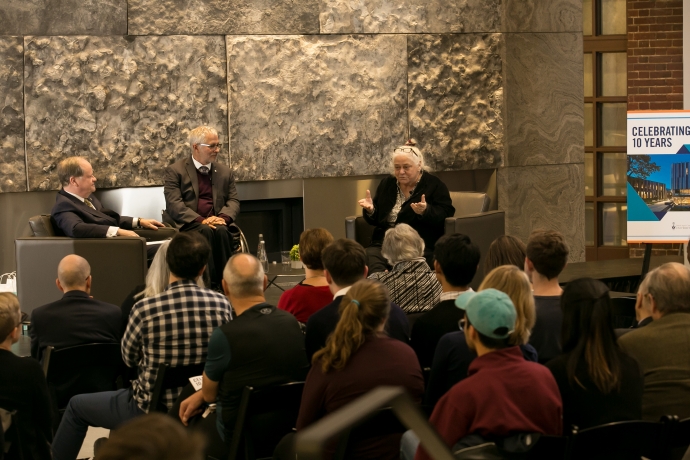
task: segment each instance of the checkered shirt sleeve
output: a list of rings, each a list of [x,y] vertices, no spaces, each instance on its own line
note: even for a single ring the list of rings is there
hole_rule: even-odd
[[[130,367],[137,367],[139,377],[132,383],[133,395],[139,407],[145,412],[149,411],[152,392],[160,363],[168,363],[171,367],[203,363],[206,359],[209,340],[213,330],[232,319],[232,309],[227,299],[219,293],[199,287],[193,282],[184,280],[172,283],[167,290],[153,297],[142,299],[133,306],[121,345],[123,360]],[[183,388],[178,388],[164,392],[163,401],[169,409]]]

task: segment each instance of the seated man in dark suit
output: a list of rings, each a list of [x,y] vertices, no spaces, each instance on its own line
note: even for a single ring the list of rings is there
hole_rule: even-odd
[[[420,316],[414,324],[411,335],[411,345],[417,355],[422,368],[431,367],[436,346],[443,335],[459,330],[459,322],[464,316],[464,312],[455,306],[455,299],[463,292],[468,290],[477,269],[480,258],[480,252],[478,246],[470,241],[468,236],[459,233],[451,235],[445,235],[437,241],[434,250],[434,269],[443,291],[440,298],[440,302],[429,311]]]
[[[327,337],[334,331],[339,319],[339,308],[342,298],[350,288],[356,282],[367,277],[368,269],[366,252],[360,244],[352,240],[346,239],[338,239],[323,250],[322,258],[326,279],[334,296],[333,301],[312,315],[307,322],[305,342],[307,356],[310,363],[314,353],[325,346]],[[385,327],[385,331],[390,337],[409,343],[409,324],[406,315],[398,305],[391,303],[391,307],[388,320]]]
[[[35,309],[32,313],[30,328],[32,357],[40,360],[45,347],[52,346],[56,349],[90,343],[119,343],[123,333],[120,307],[90,298],[90,292],[92,280],[90,264],[83,258],[76,255],[68,255],[62,259],[58,266],[57,288],[64,293],[62,299]]]
[[[212,287],[219,288],[222,280],[223,270],[233,251],[233,239],[229,227],[238,216],[240,205],[232,172],[229,167],[216,160],[221,147],[216,129],[208,126],[200,126],[190,131],[189,140],[191,154],[167,167],[164,174],[164,191],[166,202],[165,221],[183,232],[192,231],[201,233],[206,239],[211,247],[212,255],[209,261],[209,271]]]
[[[75,238],[97,238],[121,236],[138,237],[132,228],[145,228],[155,230],[159,227],[163,227],[162,223],[152,219],[136,218],[121,216],[115,212],[103,207],[99,200],[91,194],[96,191],[95,184],[97,179],[94,175],[92,167],[88,161],[81,157],[71,157],[61,161],[56,169],[63,189],[58,192],[55,203],[51,211],[51,215],[56,225],[56,233]]]

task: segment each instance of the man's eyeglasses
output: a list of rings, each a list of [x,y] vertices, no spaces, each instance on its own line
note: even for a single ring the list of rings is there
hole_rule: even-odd
[[[208,149],[214,150],[221,147],[221,144],[210,144],[200,143],[196,145],[199,145],[204,146],[210,148]]]

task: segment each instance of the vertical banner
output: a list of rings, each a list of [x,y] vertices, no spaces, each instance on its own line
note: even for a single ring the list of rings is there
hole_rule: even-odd
[[[628,165],[627,180],[627,243],[646,243],[663,242],[686,243],[690,237],[690,111],[629,111],[627,115],[627,160]]]

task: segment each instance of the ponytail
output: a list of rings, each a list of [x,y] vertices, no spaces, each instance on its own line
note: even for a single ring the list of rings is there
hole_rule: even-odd
[[[322,372],[327,373],[332,370],[339,370],[344,368],[353,354],[364,344],[366,337],[374,332],[388,316],[390,305],[388,291],[383,285],[375,281],[365,279],[355,283],[341,301],[339,308],[340,318],[333,333],[328,337],[325,347],[314,354],[312,361],[313,366],[320,362]]]

